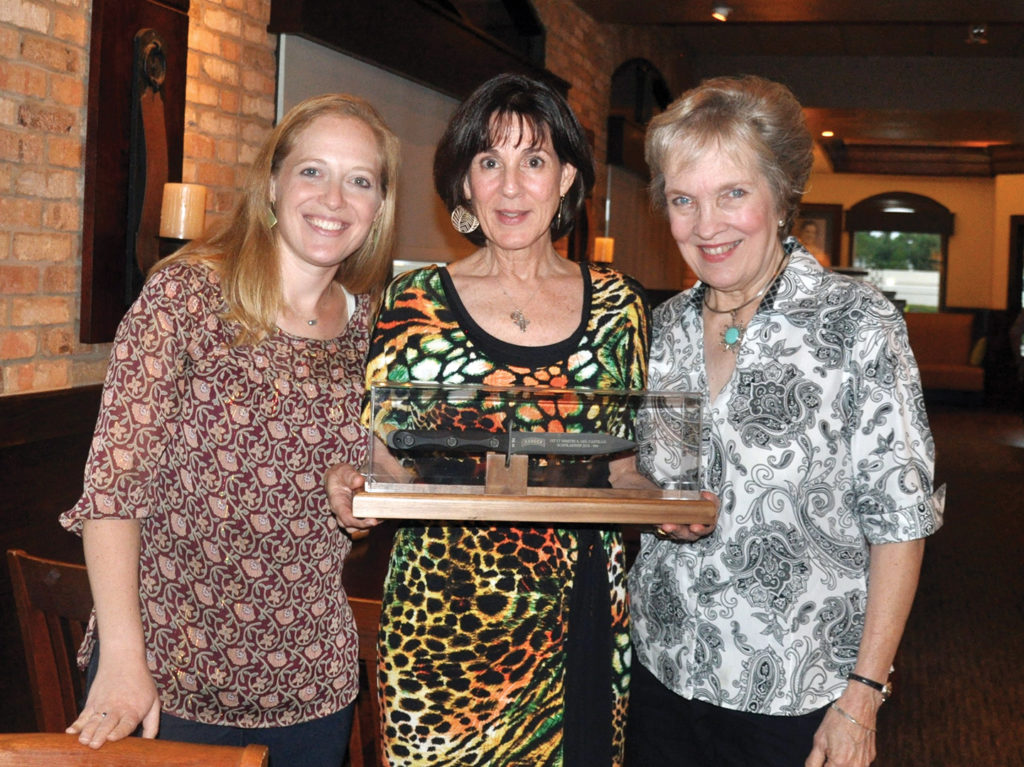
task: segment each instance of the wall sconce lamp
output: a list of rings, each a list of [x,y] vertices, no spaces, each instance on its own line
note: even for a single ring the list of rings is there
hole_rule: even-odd
[[[207,188],[200,184],[166,183],[163,190],[159,231],[161,258],[179,248],[187,242],[202,235],[205,227]]]
[[[726,5],[721,4],[713,6],[712,10],[712,17],[717,20],[723,22],[727,21],[733,9]]]
[[[593,259],[594,263],[612,263],[614,256],[614,239],[610,235],[611,201],[612,179],[612,165],[607,164],[606,193],[604,204],[604,236],[598,236],[594,238]]]
[[[606,237],[595,237],[594,248],[594,257],[593,259],[595,263],[612,263],[614,258],[614,238]]]

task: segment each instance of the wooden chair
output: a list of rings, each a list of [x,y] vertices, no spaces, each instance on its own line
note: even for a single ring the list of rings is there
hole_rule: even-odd
[[[263,745],[251,745],[244,747],[212,746],[132,737],[106,744],[96,751],[79,743],[75,735],[51,733],[0,733],[0,767],[120,767],[267,767],[269,750]]]
[[[349,602],[353,612],[359,636],[360,688],[353,717],[352,732],[349,744],[349,762],[352,767],[381,767],[379,740],[379,705],[377,695],[377,642],[381,605],[380,600],[364,599],[349,596]]]
[[[76,664],[76,657],[92,607],[92,599],[85,566],[34,557],[21,550],[7,550],[7,559],[26,658],[37,725],[39,731],[61,733],[77,717],[84,686],[84,676]]]
[[[76,718],[83,695],[84,677],[74,661],[92,608],[92,601],[85,566],[34,557],[21,550],[8,550],[7,556],[26,656],[38,728],[42,732],[61,733]],[[359,636],[360,684],[349,747],[350,767],[380,767],[376,648],[381,604],[379,600],[349,597]]]

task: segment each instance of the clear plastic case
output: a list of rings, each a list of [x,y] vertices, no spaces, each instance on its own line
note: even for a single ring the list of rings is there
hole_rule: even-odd
[[[682,392],[464,386],[413,383],[376,386],[371,391],[372,440],[367,461],[365,491],[353,501],[356,516],[426,519],[589,522],[701,522],[713,519],[713,506],[700,498],[701,399],[696,393]]]

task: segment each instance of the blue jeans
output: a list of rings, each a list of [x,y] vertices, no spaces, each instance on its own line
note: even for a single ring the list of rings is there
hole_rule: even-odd
[[[206,724],[182,719],[162,712],[160,716],[158,739],[214,745],[243,746],[253,744],[266,745],[269,750],[268,767],[340,767],[346,755],[355,706],[354,702],[340,711],[323,718],[284,727],[250,728]],[[101,644],[97,641],[86,675],[85,698],[97,671]],[[141,735],[141,726],[132,734]]]
[[[209,725],[186,720],[167,714],[160,715],[159,739],[217,745],[240,746],[258,744],[267,746],[270,754],[269,767],[340,767],[346,754],[354,707],[354,703],[336,713],[323,718],[284,727],[246,728],[218,725]]]

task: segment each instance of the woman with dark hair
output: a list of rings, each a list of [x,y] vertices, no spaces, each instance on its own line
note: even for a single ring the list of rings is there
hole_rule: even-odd
[[[634,651],[627,756],[632,765],[865,767],[875,758],[876,711],[889,694],[888,677],[916,589],[925,539],[942,525],[943,489],[933,492],[934,451],[917,370],[901,313],[876,289],[823,268],[790,232],[812,166],[812,141],[799,103],[786,87],[757,77],[711,79],[683,95],[650,123],[646,143],[653,201],[666,211],[679,252],[700,279],[696,286],[661,305],[654,315],[649,388],[704,392],[702,455],[706,488],[722,499],[716,530],[700,540],[680,542],[645,534],[629,580]]]
[[[566,765],[619,765],[622,759],[629,652],[622,542],[618,531],[598,528],[410,523],[396,532],[381,618],[380,669],[384,751],[389,764]],[[521,76],[502,75],[484,84],[455,112],[435,154],[435,184],[458,230],[481,246],[475,253],[444,268],[428,267],[399,276],[387,290],[372,338],[367,383],[420,382],[572,388],[635,389],[644,387],[647,350],[647,311],[637,284],[608,268],[566,261],[551,243],[569,230],[594,180],[591,154],[579,124],[562,97],[546,85]],[[460,410],[458,426],[439,417],[438,428],[592,431],[602,426],[602,414],[519,413],[490,419]],[[329,494],[344,525],[353,531],[376,523],[350,516],[351,494],[363,481],[349,466],[328,473]],[[611,460],[613,475],[620,461],[632,465],[631,457]]]
[[[324,468],[340,461],[361,461],[368,445],[359,424],[370,319],[389,270],[399,143],[370,104],[351,96],[334,94],[307,99],[284,116],[253,161],[235,211],[222,227],[157,264],[116,334],[81,499],[60,521],[81,534],[96,611],[79,659],[91,663],[91,682],[82,712],[69,729],[93,749],[132,734],[140,724],[143,737],[227,745],[266,744],[272,765],[338,766],[344,758],[355,696],[359,688],[356,629],[340,577],[351,542],[330,512],[322,479]]]

